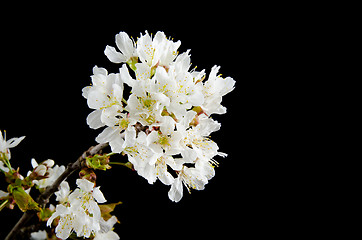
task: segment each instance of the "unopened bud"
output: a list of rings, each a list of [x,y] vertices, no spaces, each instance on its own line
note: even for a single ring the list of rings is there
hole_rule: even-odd
[[[49,159],[45,161],[43,163],[41,163],[49,168],[53,167],[55,163],[54,160]]]
[[[91,168],[99,170],[104,170],[109,169],[111,168],[108,163],[109,163],[109,157],[111,157],[107,154],[102,155],[96,154],[97,155],[87,157],[85,163],[88,168]]]
[[[88,168],[83,168],[79,173],[79,177],[83,179],[85,179],[91,182],[96,182],[96,177],[97,179],[96,175],[93,170],[92,170]]]
[[[47,171],[47,167],[46,166],[42,164],[42,165],[37,166],[34,171],[38,176],[43,176],[45,175]]]

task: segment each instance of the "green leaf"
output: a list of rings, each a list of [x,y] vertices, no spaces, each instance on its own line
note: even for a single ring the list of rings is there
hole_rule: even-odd
[[[16,203],[21,211],[25,212],[28,210],[36,210],[40,211],[41,209],[38,205],[29,194],[24,191],[24,189],[20,187],[17,187],[13,189],[12,194]]]
[[[117,205],[122,204],[122,202],[117,202],[119,203],[115,203],[105,204],[99,205],[101,211],[101,215],[105,221],[106,221],[112,217],[110,213],[114,210]]]

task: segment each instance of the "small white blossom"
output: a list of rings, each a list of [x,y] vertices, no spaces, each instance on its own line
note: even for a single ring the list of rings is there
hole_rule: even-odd
[[[101,218],[100,225],[101,229],[95,235],[95,236],[94,240],[116,240],[120,239],[117,233],[115,233],[112,229],[114,225],[117,221],[117,217],[113,216],[111,218],[106,221],[105,221],[102,219]]]
[[[25,137],[26,136],[24,136],[17,138],[12,138],[8,140],[6,140],[6,133],[4,130],[4,137],[3,135],[0,129],[0,159],[2,154],[4,154],[7,158],[9,161],[11,157],[10,151],[9,149],[17,146]]]
[[[40,230],[36,232],[32,232],[30,236],[31,238],[29,239],[34,240],[47,240],[48,238],[47,232],[44,230]]]
[[[58,190],[59,191],[55,192],[56,197],[56,201],[60,202],[62,204],[67,204],[65,203],[69,202],[68,198],[70,194],[70,188],[68,182],[64,180],[60,185]]]
[[[34,169],[34,172],[39,176],[46,176],[46,178],[39,180],[33,180],[34,184],[35,184],[40,188],[45,188],[53,184],[56,180],[65,170],[65,166],[57,166],[59,165],[54,166],[55,163],[54,160],[49,159],[45,161],[44,161],[39,165],[35,159],[34,158],[31,160],[31,164]],[[28,176],[30,173],[29,171]]]
[[[133,58],[134,54],[135,50],[133,41],[129,38],[128,34],[124,32],[120,32],[120,33],[116,35],[115,40],[116,40],[116,44],[121,53],[117,51],[114,47],[108,46],[106,48],[104,53],[112,63],[118,63],[127,62],[132,56]]]
[[[221,105],[222,97],[234,89],[235,82],[232,78],[228,77],[224,79],[220,76],[221,75],[217,76],[218,70],[219,72],[220,67],[214,66],[211,70],[208,80],[205,83],[203,89],[203,94],[205,97],[205,102],[202,106],[203,110],[209,115],[213,113],[222,114],[226,113],[226,108]]]
[[[146,34],[141,36],[138,40],[137,45],[137,52],[138,56],[143,63],[147,63],[150,67],[154,66],[158,64],[162,66],[168,66],[174,59],[177,55],[177,50],[182,42],[179,41],[175,42],[168,40],[163,32],[157,32],[153,39],[150,36],[146,30]]]

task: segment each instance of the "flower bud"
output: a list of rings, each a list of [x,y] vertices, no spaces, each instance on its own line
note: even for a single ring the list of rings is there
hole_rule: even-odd
[[[42,165],[37,166],[34,171],[38,176],[43,176],[45,175],[47,171],[47,167],[45,165],[41,164]]]
[[[93,170],[92,170],[88,168],[83,168],[79,173],[79,177],[83,179],[85,179],[91,182],[95,183],[96,179],[96,175]]]
[[[54,160],[49,159],[45,161],[42,163],[42,164],[46,166],[48,168],[49,168],[53,167],[55,163]]]
[[[106,155],[102,155],[96,154],[97,155],[87,157],[85,163],[88,168],[91,168],[100,170],[104,170],[109,169],[111,168],[109,164],[109,155],[105,154]]]

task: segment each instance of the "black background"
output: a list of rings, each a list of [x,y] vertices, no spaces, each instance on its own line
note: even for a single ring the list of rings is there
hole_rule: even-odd
[[[58,165],[75,161],[80,154],[96,143],[94,139],[101,131],[88,128],[85,118],[91,112],[81,94],[81,89],[89,84],[93,66],[105,67],[110,72],[117,72],[121,65],[110,63],[103,52],[106,45],[115,46],[114,37],[121,30],[136,38],[147,29],[151,34],[163,30],[166,35],[181,41],[180,54],[190,48],[192,65],[209,72],[212,66],[220,64],[223,77],[230,76],[236,81],[235,90],[224,97],[223,105],[227,107],[227,114],[212,116],[222,124],[221,130],[212,134],[212,139],[218,143],[221,151],[229,154],[227,158],[216,158],[220,164],[216,170],[216,174],[203,191],[193,191],[189,195],[185,188],[183,199],[178,203],[171,202],[167,195],[169,187],[157,182],[152,186],[135,172],[120,166],[115,166],[105,173],[97,172],[98,182],[108,202],[123,202],[114,213],[121,222],[114,227],[118,235],[153,236],[162,238],[199,236],[205,238],[221,233],[226,239],[236,236],[256,238],[262,236],[286,236],[288,230],[300,227],[298,217],[301,213],[300,197],[295,191],[297,187],[287,179],[293,174],[294,165],[289,168],[285,158],[289,157],[288,152],[281,153],[275,135],[279,131],[273,125],[279,110],[276,101],[279,96],[268,93],[271,85],[269,76],[274,74],[273,80],[284,77],[274,73],[280,45],[272,44],[283,40],[279,35],[279,16],[271,14],[266,15],[259,13],[259,7],[231,5],[197,7],[190,4],[183,10],[179,5],[161,8],[162,3],[154,3],[143,7],[147,10],[140,13],[137,4],[130,6],[98,5],[86,6],[82,9],[66,6],[55,6],[29,10],[12,7],[6,8],[11,13],[1,32],[2,69],[0,83],[0,130],[7,130],[8,138],[26,135],[25,140],[12,151],[12,165],[20,168],[23,175],[31,168],[30,161],[33,157],[38,161],[54,159]],[[7,219],[7,224],[1,224],[1,238],[5,235],[22,215],[17,207],[13,212],[5,208],[0,214],[1,219]],[[76,176],[72,176],[69,181],[73,190]],[[119,161],[125,161],[125,157],[119,157]],[[2,191],[7,186],[2,184]]]

